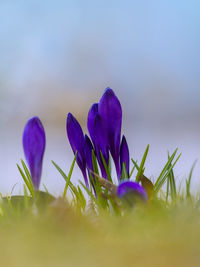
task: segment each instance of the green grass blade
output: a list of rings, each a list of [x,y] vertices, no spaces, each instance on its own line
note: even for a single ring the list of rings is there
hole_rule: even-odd
[[[102,188],[100,184],[98,179],[99,175],[98,164],[97,166],[97,161],[94,151],[92,151],[92,159],[93,167],[93,171],[91,171],[90,176],[90,186],[92,185],[93,189],[94,188],[97,198],[100,200],[102,193]],[[108,171],[110,174],[111,167],[108,167]],[[111,161],[110,160],[109,158],[109,165]]]
[[[83,210],[85,210],[86,204],[86,200],[82,191],[80,187],[79,186],[78,184],[77,189],[78,187],[79,197],[80,195],[79,199],[81,199],[81,203]]]
[[[133,162],[134,165],[130,173],[129,178],[131,178],[136,167],[137,163],[138,162],[134,162],[136,163],[136,166]],[[131,159],[132,162],[135,160]],[[139,167],[138,168],[139,170]]]
[[[175,200],[176,198],[177,193],[176,192],[176,186],[174,174],[173,169],[173,167],[169,173],[169,176],[170,188],[172,200]]]
[[[166,164],[160,174],[157,180],[156,181],[155,186],[154,184],[154,188],[157,188],[158,185],[162,179],[165,173],[168,169],[176,154],[178,149],[176,149],[172,155],[168,160]]]
[[[99,172],[96,158],[94,151],[93,149],[92,151],[92,161],[94,173],[97,173],[95,174],[99,175]]]
[[[172,170],[173,169],[179,159],[182,154],[183,153],[180,153],[177,158],[174,162],[172,166]]]
[[[168,160],[157,180],[154,186],[154,192],[157,193],[161,188],[165,182],[170,172],[173,168],[177,162],[181,155],[180,153],[179,155],[173,164],[172,163],[173,160],[176,154],[178,149],[176,149],[172,155]]]
[[[106,173],[109,181],[112,182],[111,174],[110,173],[106,162],[101,151],[100,152],[101,157]]]
[[[29,197],[26,185],[24,183],[24,188],[23,186],[24,192],[24,204],[25,208],[28,208],[29,198]]]
[[[66,196],[67,191],[70,181],[74,167],[76,161],[77,153],[77,151],[75,155],[69,171],[67,178],[66,184],[64,189],[63,198],[67,197]]]
[[[194,169],[197,162],[197,161],[196,159],[192,166],[189,174],[188,180],[186,180],[186,197],[189,198],[191,197],[190,189],[191,185],[191,181]]]
[[[67,183],[68,177],[67,176],[61,168],[52,160],[52,163],[54,166],[58,171],[64,179]],[[71,182],[70,180],[69,185],[69,186],[73,193],[75,194],[75,188]]]
[[[61,168],[52,160],[52,162],[55,167],[61,175],[65,180],[66,182],[68,178],[67,176]]]
[[[77,199],[76,200],[76,205],[78,205],[80,200],[80,198],[79,193],[77,189],[73,184],[72,188],[71,186],[70,189],[72,193],[73,198]]]
[[[147,156],[149,149],[149,144],[148,144],[145,151],[140,165],[138,171],[136,178],[136,182],[140,182],[139,181],[143,174],[144,170],[144,166]]]
[[[34,191],[32,187],[29,182],[28,178],[26,176],[23,172],[19,165],[17,164],[18,169],[26,185],[29,190],[29,191],[32,196],[33,198],[34,196]]]
[[[90,184],[91,188],[93,188],[97,195],[97,196],[101,194],[102,190],[99,182],[97,174],[92,173],[92,175],[90,172]]]
[[[168,175],[168,179],[170,188],[171,196],[172,200],[175,200],[176,198],[177,193],[176,192],[176,184],[174,175],[173,168],[170,167],[172,167],[172,163],[171,165],[170,163],[169,168],[171,168],[171,169]],[[168,154],[168,160],[170,157],[169,152]]]
[[[44,183],[43,186],[45,190],[46,193],[49,194],[50,194],[46,186],[45,185]]]
[[[97,204],[97,200],[93,194],[92,191],[91,191],[82,183],[83,182],[79,180],[79,182],[83,188],[84,188],[88,195],[89,196],[90,196],[93,201]]]
[[[32,180],[31,175],[24,161],[21,159],[21,162],[24,170],[27,178],[32,189],[32,192],[34,192],[34,186]]]
[[[169,181],[169,177],[167,177],[167,185],[166,198],[166,203],[168,200],[169,192],[169,188],[170,182]]]
[[[21,159],[21,162],[24,170],[27,178],[28,178],[29,183],[32,184],[33,187],[33,185],[31,175],[24,161]]]
[[[131,160],[133,162],[134,166],[138,171],[139,169],[139,167],[136,160],[135,162],[132,157]]]

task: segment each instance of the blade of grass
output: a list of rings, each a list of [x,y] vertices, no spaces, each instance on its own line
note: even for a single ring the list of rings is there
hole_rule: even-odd
[[[161,188],[166,180],[169,173],[174,167],[181,155],[181,152],[175,161],[171,166],[170,168],[170,165],[172,162],[176,154],[178,149],[177,148],[167,162],[160,174],[154,186],[154,192],[157,193]]]
[[[94,150],[92,150],[92,160],[93,168],[94,174],[95,172],[98,176],[99,174],[99,172],[96,158]]]
[[[97,204],[98,204],[97,201],[97,200],[93,194],[92,191],[91,191],[82,183],[83,182],[79,180],[79,182],[83,188],[84,188],[88,195],[89,196],[90,196],[93,201]]]
[[[197,162],[197,161],[196,159],[192,166],[189,174],[188,180],[186,180],[186,197],[189,198],[191,197],[190,189],[191,185],[191,178],[192,180],[193,171]]]
[[[154,192],[157,193],[161,188],[165,182],[167,178],[167,175],[168,177],[170,170],[171,172],[171,168],[172,170],[174,166],[173,164],[165,173],[161,178],[161,179],[156,187],[154,185]],[[177,159],[178,161],[179,156]]]
[[[136,167],[135,164],[134,165],[130,173],[129,178],[131,178],[131,176],[132,176],[134,171]],[[136,164],[137,166],[137,162],[135,162]],[[132,161],[134,160],[132,159],[131,159]],[[138,168],[139,170],[139,167]]]
[[[67,197],[66,196],[67,191],[70,181],[74,167],[76,161],[77,153],[78,152],[76,152],[72,163],[68,174],[66,183],[63,194],[63,198]]]
[[[32,187],[29,182],[28,178],[26,176],[23,172],[19,165],[17,164],[18,169],[26,185],[29,190],[29,191],[33,198],[34,198],[34,191]]]
[[[27,188],[24,184],[23,190],[24,188],[24,204],[25,208],[28,208],[29,198]]]
[[[175,200],[176,198],[176,194],[177,196],[176,191],[176,186],[175,179],[174,175],[173,168],[172,168],[169,173],[168,176],[168,178],[167,178],[169,181],[171,196],[172,200]],[[168,154],[168,160],[170,157],[169,152]],[[170,163],[169,168],[171,168],[172,164],[171,165]]]
[[[108,191],[105,187],[103,190],[102,185],[99,180],[99,175],[96,174],[94,180],[95,178],[95,182],[94,183],[96,195],[95,194],[98,204],[98,206],[104,209],[108,207],[109,206],[108,203],[108,197],[107,199],[108,193]],[[103,178],[100,178],[103,180],[108,182],[109,181]],[[91,181],[92,183],[92,180]]]
[[[46,186],[45,185],[44,183],[43,186],[45,190],[46,193],[49,194],[49,192]]]
[[[52,160],[52,162],[55,167],[59,172],[61,175],[65,180],[66,182],[68,178],[67,176],[61,168]]]
[[[82,204],[85,210],[86,203],[86,200],[84,195],[79,185],[77,186],[79,194],[82,200]]]
[[[32,186],[34,188],[32,181],[32,179],[29,171],[24,161],[21,159],[21,162],[24,170],[27,178],[28,178],[29,182]]]
[[[101,157],[106,173],[109,181],[112,182],[111,174],[110,173],[106,162],[101,151],[100,152]]]
[[[174,162],[172,166],[172,170],[173,169],[179,159],[182,154],[183,153],[180,153],[177,158]]]
[[[168,160],[166,164],[160,174],[157,180],[156,181],[155,186],[154,184],[154,188],[156,188],[160,182],[162,180],[163,176],[167,170],[168,170],[169,166],[173,160],[177,152],[178,148],[176,149],[175,149],[174,153],[172,155]]]
[[[58,171],[59,172],[66,182],[67,182],[68,178],[67,176],[61,168],[52,160],[52,163],[54,166]],[[69,188],[70,187],[72,191],[74,191],[74,187],[75,188],[71,182],[70,180],[69,184]]]
[[[140,165],[138,171],[136,178],[136,182],[139,182],[141,177],[143,174],[144,170],[142,169],[144,169],[144,165],[146,160],[149,149],[149,144],[148,144],[145,151]]]
[[[169,191],[169,177],[167,177],[167,185],[166,198],[166,203],[168,201]]]
[[[135,162],[132,157],[131,160],[133,163],[136,169],[139,170],[139,167],[136,160]]]
[[[97,178],[97,174],[95,173],[91,170],[90,171],[90,185],[92,189],[93,187],[94,193],[98,196],[100,193],[101,195],[101,187]]]
[[[70,187],[70,188],[72,195],[73,199],[77,200],[76,201],[76,203],[75,201],[76,205],[79,205],[80,198],[79,193],[76,187],[74,186]]]

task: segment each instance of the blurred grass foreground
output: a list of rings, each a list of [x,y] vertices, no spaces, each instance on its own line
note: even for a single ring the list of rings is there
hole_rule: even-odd
[[[10,212],[9,216],[1,216],[0,223],[0,230],[1,266],[199,266],[199,244],[200,240],[199,213],[199,208],[195,207],[192,203],[182,201],[168,207],[161,201],[154,202],[145,207],[138,207],[121,217],[111,214],[102,212],[97,216],[90,207],[84,215],[73,208],[64,199],[58,199],[49,205],[40,213],[36,213],[34,209],[27,206],[23,213],[16,209],[14,210],[10,208]]]

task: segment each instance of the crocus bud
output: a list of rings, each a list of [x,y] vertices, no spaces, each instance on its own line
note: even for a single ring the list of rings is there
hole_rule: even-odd
[[[68,113],[67,122],[67,133],[70,144],[74,153],[74,155],[77,151],[77,155],[76,160],[79,167],[82,172],[85,182],[86,186],[88,186],[88,181],[86,171],[86,166],[85,147],[85,141],[82,129],[80,125],[73,115],[70,113]]]
[[[117,189],[117,196],[122,199],[126,200],[130,205],[134,205],[136,201],[141,200],[146,202],[148,198],[145,190],[142,186],[135,182],[129,181],[125,181],[120,183]]]
[[[120,167],[119,163],[120,147],[121,132],[122,116],[122,110],[121,105],[118,99],[111,88],[107,88],[104,93],[100,100],[98,107],[98,111],[103,120],[105,124],[107,129],[108,137],[109,149],[113,158],[115,165],[118,178],[120,181]]]
[[[43,157],[45,149],[46,140],[45,133],[43,126],[39,118],[37,117],[32,117],[27,123],[24,129],[23,136],[23,146],[24,152],[30,171],[33,184],[36,190],[40,189],[39,188],[41,178],[42,168]]]
[[[129,154],[129,150],[125,136],[123,136],[122,139],[120,149],[120,169],[121,173],[119,174],[122,174],[123,168],[123,164],[125,164],[126,170],[128,177],[125,178],[129,178],[129,165],[130,159]]]
[[[103,120],[99,114],[98,111],[98,103],[94,103],[91,107],[88,113],[87,124],[89,133],[91,138],[94,145],[94,148],[97,158],[101,171],[102,175],[102,177],[107,178],[106,172],[103,164],[100,152],[100,150],[105,160],[107,165],[108,165],[109,160],[108,147],[108,135],[106,126]]]

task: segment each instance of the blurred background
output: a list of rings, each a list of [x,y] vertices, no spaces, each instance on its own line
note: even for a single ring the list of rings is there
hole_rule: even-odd
[[[175,173],[178,181],[183,181],[188,175],[193,162],[200,157],[200,10],[200,1],[195,0],[186,1],[182,0],[164,1],[160,0],[120,1],[88,1],[74,0],[64,1],[36,0],[22,1],[0,0],[0,161],[1,165],[0,192],[9,194],[16,183],[15,194],[22,189],[22,181],[16,167],[16,163],[24,157],[21,143],[23,128],[30,116],[37,115],[41,118],[46,130],[47,142],[42,181],[51,193],[61,194],[64,186],[64,181],[51,164],[52,159],[67,171],[73,159],[73,155],[67,139],[65,126],[67,113],[72,112],[78,119],[83,127],[86,127],[87,112],[92,103],[98,101],[107,86],[111,87],[120,99],[123,110],[123,128],[122,132],[126,135],[133,158],[140,161],[147,144],[151,144],[147,161],[145,174],[153,179],[157,177],[167,159],[167,150],[172,153],[177,146],[182,155],[175,168]],[[198,162],[194,174],[193,188],[200,188],[200,162]],[[72,179],[76,180],[82,178],[77,167]]]

